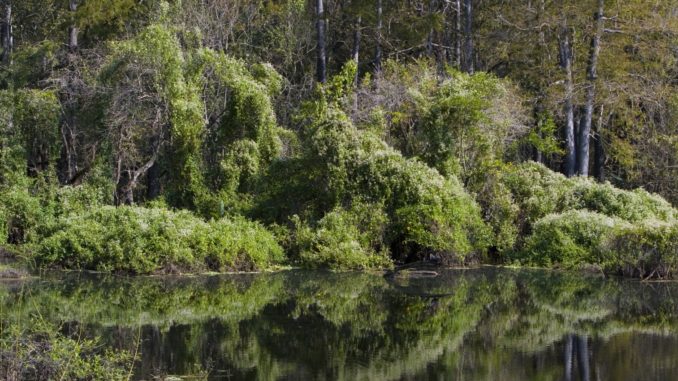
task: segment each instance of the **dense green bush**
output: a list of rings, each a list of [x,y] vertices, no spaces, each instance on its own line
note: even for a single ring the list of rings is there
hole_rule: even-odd
[[[274,217],[275,222],[284,223],[287,216],[298,214],[304,221],[296,226],[313,226],[330,212],[335,211],[326,223],[336,225],[330,230],[350,236],[358,235],[349,225],[338,224],[334,217],[343,221],[345,214],[336,212],[336,208],[359,200],[371,204],[382,205],[388,221],[384,243],[396,260],[413,260],[429,254],[441,255],[450,261],[462,261],[470,254],[482,254],[487,246],[488,231],[482,220],[478,205],[454,176],[445,177],[417,159],[408,159],[371,132],[358,130],[344,113],[334,104],[321,101],[313,103],[301,136],[303,142],[301,156],[275,165],[281,168],[273,170],[266,190],[257,201],[259,213]],[[299,236],[312,241],[306,233]]]
[[[0,186],[0,228],[2,228],[2,238],[0,238],[0,243],[22,244],[34,241],[39,237],[39,229],[41,225],[49,219],[49,218],[39,198],[32,194],[29,188],[30,182],[26,181],[21,182],[7,187]]]
[[[141,274],[162,271],[170,272],[187,270],[196,271],[207,270],[242,270],[263,269],[282,260],[282,250],[271,234],[258,224],[241,219],[221,220],[205,222],[188,212],[176,212],[160,209],[148,209],[137,207],[116,207],[104,206],[87,213],[71,215],[59,220],[60,228],[39,243],[35,258],[38,266],[58,266],[66,268],[106,271],[121,271]]]
[[[666,223],[658,221],[645,221],[640,224],[624,225],[614,230],[601,244],[601,249],[606,260],[603,264],[607,272],[628,276],[644,278],[675,278],[678,270],[678,222]]]
[[[301,221],[298,217],[294,219],[296,230],[295,244],[298,248],[300,261],[305,266],[338,269],[353,269],[386,268],[391,266],[388,248],[384,245],[384,240],[388,219],[381,206],[359,203],[354,203],[350,209],[338,207],[328,213],[313,226],[309,226],[307,222]]]
[[[604,239],[616,229],[631,226],[619,218],[610,217],[599,213],[581,210],[574,210],[559,214],[550,214],[534,223],[533,232],[527,239],[520,256],[520,262],[527,264],[546,267],[558,266],[569,267],[575,267],[586,264],[600,265],[607,261],[602,255],[601,246]]]
[[[656,220],[648,220],[631,223],[616,217],[611,217],[598,213],[581,210],[574,210],[565,213],[548,215],[535,223],[532,234],[528,237],[525,246],[518,256],[520,262],[526,264],[547,267],[557,266],[571,268],[593,266],[607,273],[644,278],[671,278],[678,268],[678,223],[674,221],[669,223]]]
[[[668,277],[678,266],[675,242],[678,211],[662,198],[640,189],[629,191],[616,188],[609,183],[598,183],[588,178],[567,178],[537,163],[527,163],[507,168],[501,176],[501,182],[510,192],[519,212],[514,221],[520,229],[516,236],[517,244],[510,256],[521,263],[540,266],[580,267],[590,265],[611,273],[616,273],[638,277]]]
[[[651,194],[641,189],[630,191],[623,190],[616,188],[609,183],[597,183],[591,179],[578,177],[572,178],[567,178],[563,175],[552,171],[540,164],[529,162],[512,167],[506,170],[503,176],[503,181],[510,190],[519,206],[521,211],[522,224],[531,224],[548,214],[564,212],[570,210],[580,210],[585,209],[633,222],[651,218],[668,221],[678,218],[678,212],[665,200],[659,196]]]

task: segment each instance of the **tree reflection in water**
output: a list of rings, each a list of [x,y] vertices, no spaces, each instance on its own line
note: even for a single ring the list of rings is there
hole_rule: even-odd
[[[367,379],[559,380],[638,379],[664,379],[678,373],[678,284],[668,283],[651,284],[554,272],[486,268],[471,270],[442,270],[439,277],[384,277],[379,274],[293,271],[270,274],[218,276],[187,278],[130,278],[75,276],[56,277],[20,284],[0,285],[4,321],[11,323],[38,312],[47,319],[64,324],[68,331],[100,336],[107,347],[133,350],[138,344],[141,358],[136,367],[136,378],[145,380],[158,373],[187,374],[206,368],[213,379]]]

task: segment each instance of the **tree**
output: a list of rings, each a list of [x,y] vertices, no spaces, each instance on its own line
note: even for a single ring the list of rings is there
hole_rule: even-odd
[[[464,23],[463,27],[464,35],[464,45],[463,58],[462,71],[472,74],[475,70],[474,65],[474,57],[473,28],[473,7],[472,0],[464,0]]]
[[[603,20],[604,0],[598,0],[597,10],[594,14],[593,18],[595,22],[595,30],[591,40],[591,44],[588,64],[587,69],[587,77],[584,112],[583,122],[579,129],[579,148],[577,156],[578,162],[578,174],[584,176],[588,176],[589,170],[589,146],[594,108],[595,92],[595,82],[597,78],[597,73],[598,59],[600,52],[600,41],[603,31]]]
[[[576,167],[575,127],[573,99],[574,94],[573,73],[573,50],[571,42],[571,30],[568,26],[566,17],[564,17],[560,29],[559,43],[560,57],[560,65],[564,73],[564,85],[565,89],[564,102],[565,126],[564,130],[566,150],[565,169],[565,175],[570,176],[575,175]]]
[[[376,30],[376,44],[374,65],[376,73],[377,72],[381,71],[383,51],[382,53],[382,40],[383,36],[382,32],[383,26],[383,13],[382,0],[377,0],[376,7],[376,17],[377,21]]]
[[[0,28],[0,36],[2,40],[2,54],[0,57],[0,61],[5,65],[9,65],[11,62],[11,55],[13,48],[14,43],[13,39],[12,16],[12,5],[11,0],[5,0],[3,8],[4,14]]]
[[[325,18],[325,14],[323,0],[316,0],[316,19],[317,41],[316,53],[317,55],[317,81],[321,83],[325,83],[327,74],[327,57],[326,53]]]

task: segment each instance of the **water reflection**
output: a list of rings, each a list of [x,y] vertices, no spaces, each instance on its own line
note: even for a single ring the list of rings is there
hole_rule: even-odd
[[[678,373],[678,283],[645,283],[541,271],[491,269],[447,270],[435,278],[385,278],[378,274],[354,273],[342,274],[296,271],[272,274],[178,278],[134,278],[75,276],[48,278],[21,284],[0,284],[3,319],[18,319],[37,312],[50,320],[63,323],[67,331],[101,336],[108,347],[141,351],[136,371],[136,379],[148,379],[156,374],[190,374],[199,369],[208,369],[212,379],[420,380],[608,380],[664,380]]]

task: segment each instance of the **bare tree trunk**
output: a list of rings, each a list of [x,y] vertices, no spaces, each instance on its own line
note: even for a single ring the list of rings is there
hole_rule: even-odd
[[[594,16],[594,20],[596,24],[596,28],[591,41],[590,55],[587,70],[586,98],[584,112],[584,119],[579,131],[578,169],[578,173],[583,176],[588,176],[589,170],[589,151],[591,130],[594,106],[595,94],[595,82],[597,78],[597,64],[600,51],[600,41],[603,31],[603,22],[604,0],[598,0],[598,8]]]
[[[565,75],[565,103],[564,107],[565,121],[565,130],[564,132],[566,144],[566,156],[564,168],[566,176],[574,176],[576,167],[575,136],[575,127],[573,101],[573,85],[572,62],[573,53],[570,41],[570,30],[565,20],[561,28],[561,32],[559,41],[560,55],[560,63]]]
[[[359,64],[360,62],[359,57],[360,53],[361,33],[361,24],[362,20],[361,16],[357,16],[356,19],[355,24],[352,57],[356,64],[357,68],[355,76],[355,84],[357,87],[359,80]]]
[[[59,179],[64,184],[71,184],[75,179],[79,171],[77,163],[77,108],[77,90],[74,84],[74,77],[77,73],[74,65],[78,48],[78,35],[79,31],[74,23],[69,28],[68,41],[67,45],[68,49],[67,62],[69,69],[66,80],[66,85],[64,93],[62,95],[62,103],[64,106],[64,113],[60,128],[62,137],[63,145],[59,161]],[[76,13],[78,6],[78,0],[69,0],[69,12]]]
[[[1,57],[0,55],[0,60],[3,64],[7,65],[11,64],[11,56],[13,48],[13,42],[12,19],[12,6],[10,0],[5,0],[4,5],[4,17],[2,21],[2,26],[1,30],[2,38],[2,47],[3,49]]]
[[[604,125],[603,117],[604,111],[604,106],[601,105],[600,109],[600,113],[596,124],[594,146],[594,150],[595,154],[594,159],[594,173],[598,181],[605,181],[605,160],[606,162],[605,154],[602,130]]]
[[[454,55],[455,65],[457,69],[461,69],[461,63],[462,53],[461,49],[462,43],[461,22],[462,18],[462,11],[461,0],[456,0],[455,19],[455,40]]]
[[[317,81],[324,84],[326,81],[326,66],[327,60],[326,53],[325,28],[326,28],[324,11],[323,0],[316,0],[316,13],[317,21],[316,19],[317,37]]]
[[[474,73],[474,47],[472,35],[473,9],[472,4],[472,0],[464,0],[464,43],[463,62],[462,71],[472,74]]]
[[[383,11],[382,6],[382,0],[377,0],[377,25],[376,29],[377,31],[375,59],[374,63],[376,72],[380,72],[382,63],[382,29],[383,25],[382,14]]]
[[[72,24],[69,28],[69,37],[68,48],[70,53],[75,53],[78,48],[78,36],[79,30],[75,24]],[[75,13],[77,10],[78,4],[78,0],[69,0],[69,8],[70,12]]]
[[[354,80],[354,86],[357,88],[359,84],[360,72],[360,54],[361,32],[361,23],[362,19],[359,14],[356,18],[355,24],[352,57],[356,65],[356,70]],[[354,112],[358,112],[359,102],[359,94],[356,90],[353,96],[353,108]]]
[[[431,58],[434,54],[434,34],[435,32],[433,27],[433,23],[431,23],[431,27],[428,34],[427,39],[427,55]],[[429,17],[432,19],[434,12],[435,4],[435,0],[429,0],[428,11],[429,9]]]

